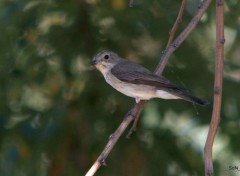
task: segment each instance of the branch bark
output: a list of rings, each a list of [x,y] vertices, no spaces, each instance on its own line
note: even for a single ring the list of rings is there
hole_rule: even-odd
[[[212,176],[213,174],[212,152],[212,150],[214,139],[216,134],[220,119],[221,106],[222,96],[222,88],[223,72],[224,50],[224,45],[225,41],[224,34],[224,0],[216,0],[216,44],[215,67],[215,71],[214,92],[214,99],[212,117],[210,126],[207,139],[205,146],[205,175],[208,176]]]
[[[137,105],[136,103],[127,114],[122,122],[116,131],[111,136],[107,144],[102,152],[90,169],[85,176],[90,176],[94,175],[96,171],[101,167],[99,166],[105,165],[105,161],[111,150],[119,138],[131,122],[133,120],[138,118],[143,108],[145,101],[140,101]],[[156,74],[161,75],[171,55],[187,37],[195,28],[201,18],[208,7],[212,0],[205,0],[198,6],[198,10],[192,19],[186,27],[180,34],[173,42],[172,44],[168,46],[161,56],[160,61],[155,71]],[[131,129],[129,134],[131,134],[132,130],[134,130],[136,126],[137,120],[134,123],[133,127]]]

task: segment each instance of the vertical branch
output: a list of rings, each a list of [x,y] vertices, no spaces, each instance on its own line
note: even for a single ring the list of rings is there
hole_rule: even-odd
[[[224,0],[216,0],[216,45],[215,66],[215,71],[214,92],[214,100],[212,116],[211,122],[207,139],[205,146],[205,175],[208,176],[212,176],[213,174],[212,152],[212,149],[215,136],[220,119],[221,106],[222,94],[222,82],[223,70],[224,50],[224,44],[225,40],[224,35],[224,8],[223,3],[224,5]]]

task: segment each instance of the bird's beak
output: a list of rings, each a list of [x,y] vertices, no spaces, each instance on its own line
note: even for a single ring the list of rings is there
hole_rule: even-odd
[[[94,58],[90,63],[91,66],[93,66],[97,64],[97,60]]]

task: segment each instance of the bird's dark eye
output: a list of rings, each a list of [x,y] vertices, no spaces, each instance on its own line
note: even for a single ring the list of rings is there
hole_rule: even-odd
[[[105,55],[104,58],[105,59],[109,59],[109,55]]]

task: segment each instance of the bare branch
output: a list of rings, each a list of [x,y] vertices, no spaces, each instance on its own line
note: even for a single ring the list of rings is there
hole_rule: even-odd
[[[105,159],[106,159],[113,147],[119,138],[134,118],[139,115],[142,109],[144,104],[142,103],[136,103],[133,108],[127,113],[124,119],[117,129],[109,138],[109,140],[107,144],[102,152],[98,158],[92,166],[85,176],[90,176],[94,175],[96,171],[97,171],[100,166],[105,165],[106,165]]]
[[[222,88],[223,70],[224,50],[224,44],[225,40],[224,35],[224,8],[223,3],[224,5],[224,0],[216,0],[216,45],[215,66],[215,71],[214,92],[214,100],[212,116],[211,122],[205,147],[205,175],[208,176],[212,176],[213,174],[212,152],[212,149],[214,140],[219,123],[220,119],[221,106],[222,96]]]
[[[90,176],[94,175],[97,170],[98,170],[100,166],[104,165],[107,157],[113,147],[119,138],[131,122],[133,120],[137,117],[137,120],[143,108],[144,104],[145,101],[141,101],[137,104],[135,104],[125,117],[123,121],[118,128],[113,134],[110,138],[107,144],[102,152],[85,176]],[[161,57],[161,59],[155,71],[156,74],[161,75],[167,63],[170,56],[177,48],[187,37],[194,29],[202,16],[207,9],[212,0],[205,0],[199,5],[198,10],[193,18],[187,26],[181,33],[177,38],[164,52]],[[135,121],[130,133],[135,129],[137,121]]]

